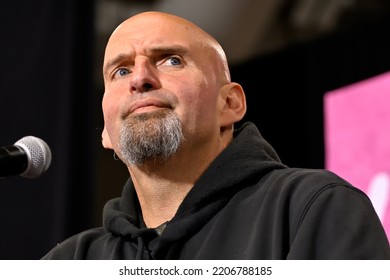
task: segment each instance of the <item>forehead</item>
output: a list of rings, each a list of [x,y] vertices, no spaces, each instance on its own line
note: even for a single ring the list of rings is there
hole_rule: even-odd
[[[109,40],[106,48],[106,52],[118,50],[129,47],[139,49],[160,47],[158,46],[181,45],[191,47],[199,46],[202,41],[202,35],[196,27],[185,21],[176,18],[156,17],[152,17],[145,17],[130,19],[121,24],[113,33]]]
[[[193,61],[200,65],[207,64],[219,73],[224,73],[225,78],[230,79],[226,57],[222,48],[215,39],[202,29],[192,23],[180,17],[163,15],[154,13],[150,13],[133,17],[127,20],[117,27],[112,34],[107,44],[104,57],[103,70],[108,68],[108,65],[120,57],[126,57],[132,59],[139,54],[147,55],[156,51],[165,53],[174,50],[171,54],[176,54],[176,51],[180,51]]]

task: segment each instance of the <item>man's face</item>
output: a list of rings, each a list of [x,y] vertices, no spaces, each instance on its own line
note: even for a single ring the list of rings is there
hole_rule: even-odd
[[[131,122],[137,122],[141,125],[145,125],[149,115],[152,122],[156,116],[164,116],[158,111],[167,111],[175,114],[181,123],[186,145],[202,145],[215,138],[219,132],[219,115],[223,105],[219,93],[223,84],[228,82],[223,77],[222,68],[214,50],[210,45],[209,39],[191,26],[162,17],[149,17],[145,16],[127,21],[114,32],[110,39],[106,49],[103,69],[105,88],[105,92],[102,103],[106,134],[109,139],[105,141],[107,148],[118,149],[119,137],[120,130],[124,123]]]

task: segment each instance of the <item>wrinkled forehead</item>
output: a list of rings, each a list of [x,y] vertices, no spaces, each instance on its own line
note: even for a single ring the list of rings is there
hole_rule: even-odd
[[[110,60],[112,57],[124,52],[131,52],[144,51],[155,48],[168,48],[171,46],[181,46],[190,51],[192,55],[213,58],[214,62],[222,67],[222,71],[229,77],[229,72],[225,54],[222,48],[216,40],[206,32],[191,22],[177,16],[154,13],[146,13],[128,19],[118,26],[112,34],[107,44],[105,54],[105,61]]]

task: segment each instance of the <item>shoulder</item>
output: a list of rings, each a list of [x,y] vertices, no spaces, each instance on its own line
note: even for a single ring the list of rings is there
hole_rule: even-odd
[[[362,191],[354,186],[349,182],[336,174],[328,170],[322,169],[289,168],[276,170],[270,173],[269,179],[273,181],[273,186],[279,189],[280,192],[286,192],[292,194],[300,195],[308,197],[315,196],[327,190],[337,191],[342,189],[357,193],[360,196],[367,197]]]
[[[287,168],[287,169],[274,170],[267,180],[273,181],[270,185],[267,193],[284,208],[290,213],[291,217],[294,221],[295,228],[298,228],[308,216],[315,216],[328,215],[331,217],[336,217],[340,215],[365,215],[368,213],[374,217],[375,212],[371,202],[367,195],[362,191],[347,181],[331,171],[320,169]]]
[[[42,258],[43,260],[56,259],[60,259],[64,260],[69,259],[86,259],[88,253],[92,248],[93,243],[97,242],[102,239],[105,239],[112,235],[105,231],[102,227],[87,230],[74,235],[70,237],[59,243],[53,248]]]

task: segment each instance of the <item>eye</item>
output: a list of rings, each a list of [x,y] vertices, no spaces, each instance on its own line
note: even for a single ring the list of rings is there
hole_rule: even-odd
[[[116,76],[122,77],[127,75],[131,73],[130,72],[128,69],[124,68],[121,68],[117,69],[114,73],[115,77]]]
[[[163,65],[180,66],[183,64],[182,59],[176,56],[170,56],[172,57],[168,57],[163,63]]]

